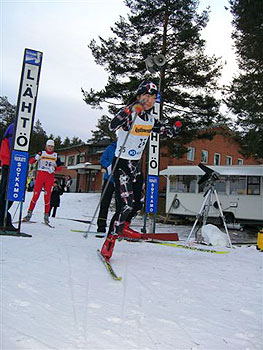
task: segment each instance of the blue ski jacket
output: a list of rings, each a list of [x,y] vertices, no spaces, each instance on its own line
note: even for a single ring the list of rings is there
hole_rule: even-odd
[[[105,182],[106,179],[107,181],[110,176],[110,170],[113,159],[115,155],[116,145],[117,147],[117,143],[118,142],[114,141],[106,148],[100,159],[101,166],[105,169],[106,169],[106,171],[103,178]],[[113,176],[110,181],[113,183],[114,183],[114,181]]]

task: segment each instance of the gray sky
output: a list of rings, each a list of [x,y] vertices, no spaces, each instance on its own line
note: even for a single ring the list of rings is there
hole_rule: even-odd
[[[103,113],[103,111],[92,110],[82,99],[81,86],[86,90],[103,88],[107,80],[107,75],[102,66],[97,66],[90,51],[87,46],[91,39],[97,39],[99,35],[106,39],[111,35],[110,26],[114,25],[120,15],[126,15],[128,11],[122,0],[85,0],[81,1],[25,0],[0,0],[0,26],[1,35],[0,42],[1,46],[0,69],[1,82],[0,87],[0,96],[7,96],[11,103],[16,104],[21,72],[24,49],[28,48],[44,52],[35,118],[40,120],[47,134],[59,135],[63,138],[77,136],[84,141],[91,137],[91,130],[96,128],[97,120]],[[228,0],[200,0],[200,11],[210,4],[211,10],[209,24],[203,34],[208,43],[207,53],[222,57],[227,61],[227,65],[224,69],[222,83],[228,82],[236,68],[230,35],[232,29],[231,24],[232,16],[223,8],[228,5]]]

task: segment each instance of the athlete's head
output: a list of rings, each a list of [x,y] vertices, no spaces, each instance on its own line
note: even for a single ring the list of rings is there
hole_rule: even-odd
[[[53,152],[54,148],[55,145],[54,140],[50,139],[48,141],[47,139],[46,146],[47,151],[52,152]]]
[[[149,110],[154,106],[158,91],[157,87],[153,82],[149,81],[143,81],[139,86],[136,92],[136,96],[137,100],[141,103],[144,109],[145,110]]]

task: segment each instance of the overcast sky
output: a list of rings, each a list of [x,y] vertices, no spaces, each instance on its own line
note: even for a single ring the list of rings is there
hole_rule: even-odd
[[[39,118],[47,134],[59,135],[63,138],[77,136],[84,141],[91,137],[91,130],[96,128],[97,120],[104,112],[93,110],[84,102],[81,87],[85,90],[103,88],[107,80],[107,75],[102,66],[97,66],[90,51],[87,46],[93,38],[97,39],[99,35],[106,39],[111,35],[110,26],[114,25],[120,15],[126,15],[128,11],[122,0],[74,0],[70,1],[36,0],[0,0],[1,38],[0,77],[1,75],[0,96],[7,96],[11,103],[16,104],[21,72],[24,49],[28,48],[43,52],[43,59],[35,120]],[[209,25],[203,33],[208,42],[207,53],[222,56],[227,62],[224,72],[222,82],[228,82],[236,68],[230,35],[232,30],[231,23],[232,17],[229,12],[225,10],[223,6],[228,6],[228,0],[201,0],[199,9],[202,10],[210,4],[211,9]]]

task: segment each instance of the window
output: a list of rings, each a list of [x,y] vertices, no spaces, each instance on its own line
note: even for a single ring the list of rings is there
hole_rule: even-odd
[[[206,150],[202,150],[201,153],[201,163],[208,163],[208,151]]]
[[[79,154],[76,156],[76,164],[83,163],[84,163],[86,158],[85,153],[86,152],[83,152]]]
[[[192,161],[194,161],[195,153],[195,148],[193,147],[188,147],[187,156],[187,160]]]
[[[237,160],[237,165],[243,165],[243,159],[239,158]]]
[[[260,193],[260,177],[258,176],[248,176],[247,181],[247,194],[250,195],[259,195]]]
[[[196,184],[197,178],[196,180],[196,176],[188,175],[179,175],[175,176],[171,176],[169,177],[170,181],[170,192],[187,193],[195,193]]]
[[[220,176],[220,177],[215,183],[215,188],[219,195],[220,194],[226,194],[226,180],[227,180],[226,176]],[[207,190],[207,182],[208,181],[204,182],[200,185],[199,184],[199,189],[198,191],[199,193],[204,192]]]
[[[246,193],[246,177],[244,176],[230,176],[229,180],[230,184],[230,194],[233,195],[245,195]]]
[[[80,155],[80,163],[81,163],[85,162],[86,158],[86,156],[85,152],[82,152]]]
[[[221,154],[219,153],[214,153],[214,165],[220,165],[221,161]]]
[[[59,155],[60,162],[61,160],[61,165],[64,166],[65,165],[65,161],[66,159],[65,155],[61,155],[60,157]]]
[[[230,156],[226,156],[226,165],[232,165],[232,157]]]
[[[75,156],[68,156],[68,164],[66,165],[70,166],[75,165]]]

